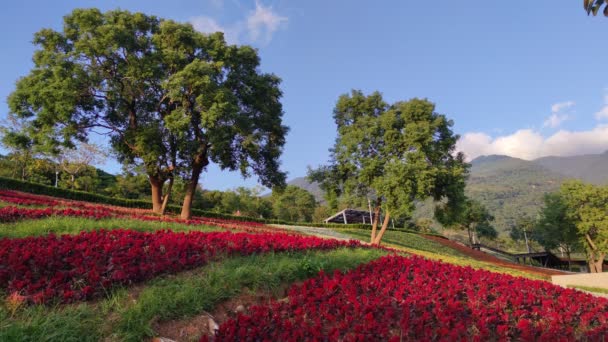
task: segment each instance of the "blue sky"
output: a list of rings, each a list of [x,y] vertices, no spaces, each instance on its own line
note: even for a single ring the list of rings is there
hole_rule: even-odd
[[[282,78],[284,121],[291,128],[282,160],[283,166],[291,178],[305,175],[306,167],[324,163],[335,138],[332,110],[338,96],[354,88],[370,92],[379,89],[390,102],[424,96],[437,104],[437,110],[454,120],[456,132],[463,135],[459,146],[470,158],[483,154],[501,153],[527,159],[548,155],[566,155],[603,152],[608,149],[608,70],[606,66],[608,47],[605,43],[608,18],[587,16],[580,1],[448,1],[437,3],[418,1],[297,1],[175,0],[171,1],[26,1],[3,4],[0,14],[0,35],[3,46],[0,67],[0,120],[7,114],[6,98],[18,77],[28,73],[34,48],[30,43],[34,32],[46,27],[61,29],[63,15],[78,7],[99,7],[104,10],[120,8],[191,23],[201,31],[223,30],[232,43],[249,44],[259,49],[263,71],[275,73]],[[242,185],[255,186],[256,178],[244,180],[239,175],[221,171],[212,166],[202,177],[203,188],[226,189]],[[109,162],[102,167],[112,172],[120,171],[117,163]]]

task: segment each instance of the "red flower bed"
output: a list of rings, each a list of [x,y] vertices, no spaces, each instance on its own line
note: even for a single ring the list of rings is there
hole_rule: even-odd
[[[548,283],[446,264],[415,257],[387,256],[345,274],[337,272],[330,276],[322,274],[290,289],[289,300],[251,308],[249,315],[242,315],[221,325],[214,340],[272,341],[321,340],[342,341],[386,340],[395,341],[438,341],[534,340],[555,341],[584,340],[603,341],[608,335],[608,300],[573,290],[561,288]]]
[[[88,209],[83,209],[81,210],[68,208],[64,209],[55,209],[51,208],[41,209],[34,209],[20,208],[8,206],[6,207],[0,208],[0,222],[13,222],[24,219],[37,219],[52,216],[59,216],[82,217],[94,219],[99,219],[112,217],[112,215],[102,210]]]
[[[320,238],[267,233],[259,234],[235,233],[226,232],[208,233],[197,232],[179,233],[168,231],[158,231],[154,233],[147,233],[125,230],[105,231],[103,230],[72,235],[36,237],[16,239],[0,239],[0,288],[9,293],[16,293],[26,296],[31,302],[40,303],[55,299],[64,302],[70,302],[89,299],[105,293],[108,288],[117,285],[126,285],[152,278],[165,273],[172,273],[203,265],[221,255],[247,255],[272,251],[296,251],[310,249],[330,249],[347,246],[361,246],[358,241],[325,240]]]
[[[153,216],[151,210],[141,209],[125,208],[116,206],[92,204],[86,202],[58,199],[56,200],[49,197],[6,190],[0,190],[0,201],[21,205],[39,205],[43,206],[56,207],[60,206],[69,209],[78,208],[79,210],[71,211],[31,209],[27,209],[7,207],[4,210],[0,209],[0,222],[12,222],[23,219],[38,219],[54,215],[61,216],[78,216],[92,218],[108,218],[112,217],[133,219],[144,221],[149,221],[178,223],[192,225],[207,225],[230,229],[236,229],[248,231],[253,231],[257,230],[266,231],[280,231],[282,230],[257,222],[252,222],[224,219],[214,218],[194,217],[189,220],[184,220],[176,217],[166,216]]]
[[[8,190],[0,190],[0,201],[20,205],[33,205],[54,206],[58,205],[59,201],[39,197],[39,196],[22,193]]]

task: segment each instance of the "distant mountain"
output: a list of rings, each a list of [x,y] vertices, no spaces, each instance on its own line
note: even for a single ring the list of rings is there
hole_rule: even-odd
[[[318,183],[314,182],[310,183],[306,177],[299,177],[291,180],[286,183],[289,185],[293,185],[301,188],[308,191],[314,195],[315,199],[319,202],[324,202],[323,193]]]
[[[533,162],[539,165],[541,165],[555,172],[560,173],[570,178],[580,179],[587,182],[595,184],[604,184],[608,183],[608,151],[601,154],[573,156],[569,157],[545,157],[534,160]]]
[[[608,152],[602,154],[565,157],[545,157],[530,161],[501,155],[480,156],[471,162],[471,171],[466,190],[469,196],[482,202],[492,213],[495,217],[494,225],[501,232],[507,232],[512,223],[523,214],[535,217],[543,202],[543,194],[556,191],[564,180],[573,178],[596,184],[608,184]],[[310,184],[304,176],[293,180],[287,183],[309,190],[319,201],[324,198],[318,184]],[[433,205],[429,201],[419,205],[414,217],[433,217]]]

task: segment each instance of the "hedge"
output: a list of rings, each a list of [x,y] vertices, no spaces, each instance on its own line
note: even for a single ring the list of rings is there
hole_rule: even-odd
[[[19,180],[10,178],[0,177],[0,189],[4,189],[15,190],[32,193],[67,199],[133,208],[150,209],[152,204],[149,201],[128,199],[105,196],[93,193],[59,188],[47,185]],[[339,229],[360,229],[371,230],[371,224],[348,224],[326,223],[292,222],[276,219],[265,219],[252,217],[242,216],[206,211],[199,209],[192,209],[192,215],[210,218],[217,218],[270,224],[289,225]],[[442,235],[431,233],[423,233],[407,228],[396,227],[394,228],[390,227],[387,229],[406,232],[443,237]],[[167,205],[167,211],[171,213],[181,213],[181,207],[177,205]]]

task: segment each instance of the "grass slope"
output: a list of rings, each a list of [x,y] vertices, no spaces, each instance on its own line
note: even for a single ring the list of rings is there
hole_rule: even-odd
[[[508,268],[495,264],[474,259],[456,250],[425,238],[418,234],[395,231],[386,231],[383,240],[383,245],[397,249],[406,252],[419,255],[434,260],[439,260],[453,264],[481,269],[533,279],[547,280],[548,277],[530,273],[522,270]],[[370,232],[359,230],[340,230],[340,231],[360,240],[369,241]]]
[[[215,231],[223,229],[215,227],[195,225],[190,225],[167,222],[161,222],[143,221],[132,219],[117,218],[94,220],[85,218],[65,217],[48,217],[48,218],[32,220],[25,220],[12,223],[6,223],[0,224],[0,237],[15,238],[31,236],[39,236],[53,233],[58,235],[65,234],[76,234],[83,231],[90,231],[98,229],[128,229],[140,231],[152,231],[162,229],[170,229],[174,231]]]
[[[103,340],[140,341],[144,338],[154,336],[153,324],[158,321],[184,318],[196,315],[204,311],[210,311],[219,303],[247,291],[255,292],[262,291],[272,293],[278,291],[282,285],[309,278],[316,275],[320,271],[348,270],[386,254],[385,251],[373,249],[339,249],[331,251],[310,251],[298,253],[282,253],[233,258],[211,264],[193,271],[156,279],[130,290],[124,289],[109,294],[108,298],[95,303],[51,307],[33,306],[19,309],[13,313],[5,304],[0,307],[0,341],[94,341]]]

